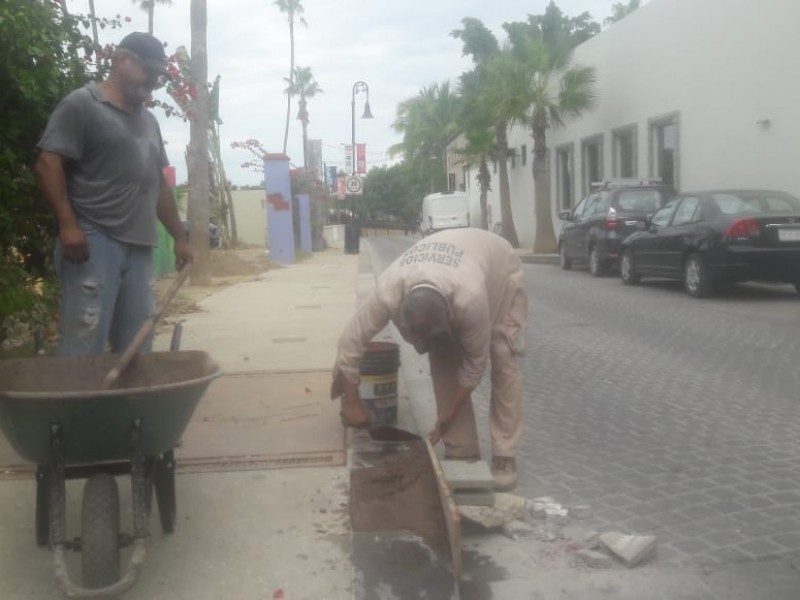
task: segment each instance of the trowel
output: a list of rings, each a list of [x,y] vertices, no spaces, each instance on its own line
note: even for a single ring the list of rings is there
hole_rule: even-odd
[[[379,425],[369,429],[369,435],[373,441],[386,442],[401,442],[418,441],[422,439],[419,435],[396,427],[385,425]]]

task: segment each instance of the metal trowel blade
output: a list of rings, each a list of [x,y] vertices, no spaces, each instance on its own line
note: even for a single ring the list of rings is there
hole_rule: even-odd
[[[369,428],[369,434],[372,440],[384,442],[401,442],[422,440],[419,435],[395,427],[384,425]]]

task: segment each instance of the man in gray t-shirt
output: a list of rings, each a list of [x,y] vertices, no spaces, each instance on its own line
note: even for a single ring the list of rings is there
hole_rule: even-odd
[[[175,240],[176,261],[179,267],[192,258],[163,169],[168,164],[158,123],[144,104],[167,75],[163,45],[152,35],[136,32],[125,37],[114,52],[110,76],[102,83],[92,83],[67,95],[54,110],[38,146],[40,153],[35,166],[42,194],[56,215],[60,232],[56,247],[56,266],[61,282],[60,355],[86,355],[102,353],[109,342],[112,351],[120,352],[128,346],[142,324],[154,310],[152,288],[154,280],[152,250],[157,243],[157,220],[161,221]]]

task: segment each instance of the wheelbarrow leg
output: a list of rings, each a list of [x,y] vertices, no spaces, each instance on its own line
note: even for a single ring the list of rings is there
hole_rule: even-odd
[[[50,544],[51,548],[63,547],[66,541],[66,521],[65,517],[66,499],[65,468],[62,444],[63,440],[60,424],[51,424],[49,474],[47,483],[48,493],[48,514]]]
[[[49,472],[47,467],[43,465],[38,465],[36,473],[36,505],[35,509],[36,517],[36,540],[38,547],[48,546],[50,533],[48,503],[49,505]]]
[[[177,514],[176,507],[175,464],[174,455],[174,451],[169,450],[156,460],[153,471],[153,480],[162,530],[165,534],[174,532]]]

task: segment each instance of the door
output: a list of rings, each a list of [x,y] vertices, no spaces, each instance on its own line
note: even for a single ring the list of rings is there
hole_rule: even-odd
[[[569,258],[576,258],[576,256],[574,248],[576,236],[576,230],[580,217],[586,206],[588,198],[584,198],[578,205],[573,212],[570,220],[565,223],[562,230],[563,236],[563,242],[565,245],[566,253]]]
[[[700,199],[695,196],[685,196],[680,202],[669,225],[661,231],[661,251],[659,255],[659,268],[663,269],[664,273],[673,276],[682,276],[683,268],[683,258],[687,246],[692,246],[692,239],[697,230],[700,212]]]
[[[587,197],[584,209],[581,214],[576,217],[569,241],[570,247],[570,256],[583,260],[587,259],[587,240],[598,203],[600,200],[600,194],[595,193]]]
[[[654,214],[647,227],[647,235],[636,240],[634,257],[638,270],[643,273],[658,275],[663,273],[663,266],[660,256],[663,231],[668,225],[679,200],[675,199],[670,201]]]

